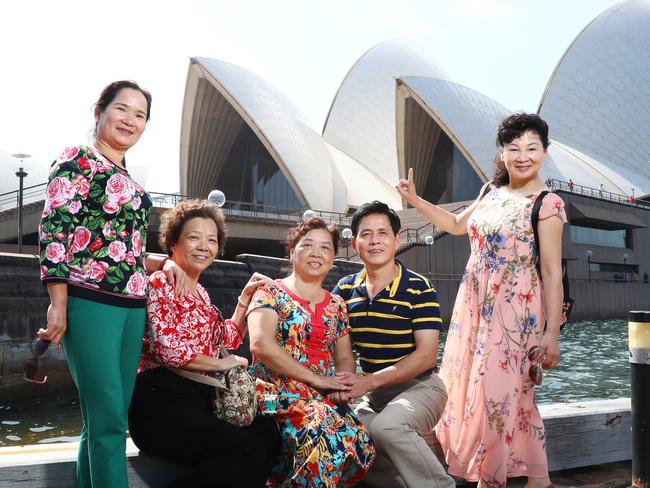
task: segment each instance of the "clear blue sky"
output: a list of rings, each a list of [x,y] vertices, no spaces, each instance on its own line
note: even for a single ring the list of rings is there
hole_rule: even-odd
[[[232,62],[257,73],[275,85],[297,104],[320,132],[330,104],[343,77],[358,58],[372,46],[387,39],[404,38],[414,41],[423,51],[442,66],[454,81],[485,94],[513,110],[535,111],[550,74],[572,40],[595,17],[618,1],[611,0],[549,0],[533,2],[521,0],[449,0],[391,1],[381,0],[225,1],[219,0],[151,1],[40,1],[0,3],[0,62],[4,70],[0,95],[0,151],[32,153],[32,165],[46,167],[66,145],[88,142],[93,125],[92,105],[103,86],[112,80],[125,78],[134,79],[153,93],[152,119],[140,143],[129,153],[129,164],[152,191],[176,191],[178,187],[178,161],[181,112],[189,57],[211,57]]]

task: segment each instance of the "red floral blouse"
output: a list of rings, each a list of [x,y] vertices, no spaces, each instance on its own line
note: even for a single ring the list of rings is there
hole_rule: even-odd
[[[218,356],[218,343],[223,342],[227,349],[236,349],[243,339],[235,322],[229,319],[224,320],[219,310],[213,305],[205,289],[198,282],[196,287],[200,298],[190,294],[179,298],[175,296],[174,288],[162,271],[157,271],[150,276],[147,303],[147,323],[140,366],[140,372],[164,365],[182,367],[192,362],[198,354],[214,357]]]

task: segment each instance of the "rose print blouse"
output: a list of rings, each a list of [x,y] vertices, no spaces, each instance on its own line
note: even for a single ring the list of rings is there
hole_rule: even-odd
[[[118,306],[145,307],[147,280],[143,262],[149,211],[152,206],[151,199],[141,186],[132,180],[128,172],[116,166],[91,146],[68,147],[52,165],[46,192],[45,204],[39,229],[41,280],[67,282],[69,295]]]
[[[213,306],[205,289],[198,282],[196,286],[199,298],[189,293],[179,298],[175,296],[174,289],[162,271],[157,271],[150,276],[147,303],[147,323],[142,358],[140,364],[140,372],[164,365],[182,367],[194,360],[199,353],[213,358],[218,356],[218,345],[221,341],[229,349],[235,349],[241,344],[242,337],[235,322],[231,320],[224,320],[220,312]]]

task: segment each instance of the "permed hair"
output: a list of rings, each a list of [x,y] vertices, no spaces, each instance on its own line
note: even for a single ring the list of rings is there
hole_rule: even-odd
[[[522,136],[525,132],[530,131],[536,133],[539,137],[545,150],[549,147],[548,131],[549,131],[548,125],[538,114],[531,114],[523,113],[515,113],[503,119],[498,128],[496,142],[499,147],[503,148],[512,141]],[[492,181],[493,185],[497,187],[506,186],[509,182],[509,177],[504,163],[497,154],[495,172]]]
[[[321,229],[328,231],[330,234],[335,255],[338,253],[340,236],[338,228],[334,224],[328,225],[320,218],[311,218],[305,221],[302,221],[288,231],[284,242],[287,257],[289,257],[299,242],[306,234],[312,230]]]
[[[185,200],[180,202],[172,209],[162,215],[159,231],[159,243],[163,250],[171,256],[171,248],[178,242],[184,226],[187,221],[193,218],[199,217],[213,220],[217,228],[217,234],[218,250],[219,254],[223,254],[227,237],[227,233],[224,216],[219,207],[205,200],[197,200]]]

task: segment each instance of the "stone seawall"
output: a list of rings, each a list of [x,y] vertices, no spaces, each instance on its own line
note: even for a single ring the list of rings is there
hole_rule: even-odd
[[[48,382],[43,385],[36,385],[22,380],[22,362],[30,356],[30,345],[37,331],[46,324],[46,313],[49,300],[46,287],[40,283],[38,259],[34,256],[0,253],[0,390],[3,398],[24,398],[46,395],[72,386],[63,350],[52,347],[41,357],[40,366],[43,373],[48,375]],[[207,290],[214,304],[228,317],[232,314],[241,290],[252,274],[256,271],[276,279],[287,274],[288,262],[283,259],[253,255],[239,255],[236,261],[217,261],[201,275],[200,282]],[[360,264],[337,260],[325,283],[330,290],[341,277],[359,270]],[[246,342],[238,353],[249,356]]]

